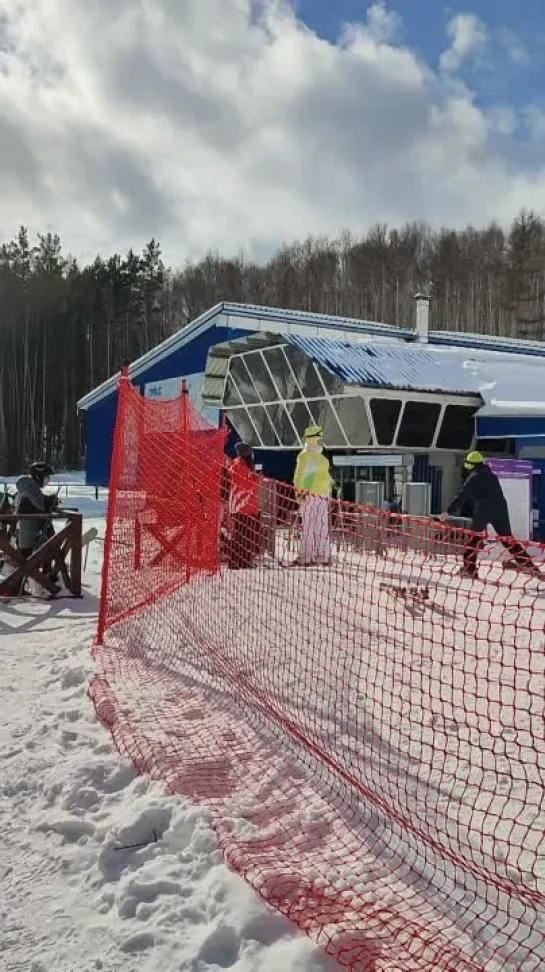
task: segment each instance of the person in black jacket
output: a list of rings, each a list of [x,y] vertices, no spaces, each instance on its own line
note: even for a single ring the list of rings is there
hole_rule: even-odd
[[[498,538],[511,554],[511,559],[503,567],[533,571],[534,567],[533,562],[522,544],[513,538],[508,507],[499,479],[489,466],[485,464],[483,456],[478,452],[470,452],[463,466],[467,476],[442,517],[444,520],[451,516],[465,514],[471,518],[471,533],[466,541],[464,549],[462,573],[473,578],[477,577],[477,557],[484,544],[484,535],[489,524],[496,531]]]

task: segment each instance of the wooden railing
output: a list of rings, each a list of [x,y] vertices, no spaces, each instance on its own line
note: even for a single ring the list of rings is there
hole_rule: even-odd
[[[52,598],[60,592],[59,577],[73,597],[82,597],[82,514],[77,512],[64,511],[62,512],[17,515],[12,513],[0,514],[0,558],[15,568],[8,576],[0,579],[0,598],[14,596],[20,593],[25,582],[31,579],[37,582]],[[49,523],[61,520],[67,521],[65,527],[54,534],[37,547],[26,560],[14,543],[17,523],[24,520]]]

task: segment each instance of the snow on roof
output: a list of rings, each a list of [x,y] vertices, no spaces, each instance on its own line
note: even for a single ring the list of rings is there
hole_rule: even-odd
[[[461,361],[456,358],[447,359],[437,355],[431,347],[425,345],[397,346],[374,345],[291,335],[286,337],[288,341],[317,362],[346,384],[460,394],[477,394],[474,377],[465,370]]]

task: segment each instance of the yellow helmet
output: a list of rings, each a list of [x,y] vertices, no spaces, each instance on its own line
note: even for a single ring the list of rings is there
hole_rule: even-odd
[[[484,457],[480,452],[476,451],[471,451],[466,457],[464,463],[464,468],[467,470],[471,470],[475,468],[475,467],[484,463]]]
[[[309,426],[304,433],[304,440],[320,439],[323,435],[323,429],[318,426]]]

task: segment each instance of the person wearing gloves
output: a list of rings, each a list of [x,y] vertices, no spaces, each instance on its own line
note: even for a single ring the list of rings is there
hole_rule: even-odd
[[[511,560],[502,565],[507,569],[518,569],[533,571],[535,567],[530,557],[520,542],[513,539],[508,507],[499,479],[493,471],[485,462],[481,453],[473,450],[466,458],[464,464],[464,479],[460,488],[452,500],[445,513],[439,518],[444,521],[457,514],[467,513],[471,519],[471,534],[464,545],[462,575],[472,578],[477,578],[477,557],[484,544],[485,535],[488,525],[492,526],[501,542],[510,552]]]
[[[329,509],[333,483],[330,470],[330,464],[323,452],[322,438],[323,432],[319,426],[312,426],[306,429],[304,436],[305,445],[297,460],[294,478],[294,486],[299,499],[302,523],[302,533],[298,559],[295,563],[300,566],[329,565],[331,558],[331,545],[329,523]]]

